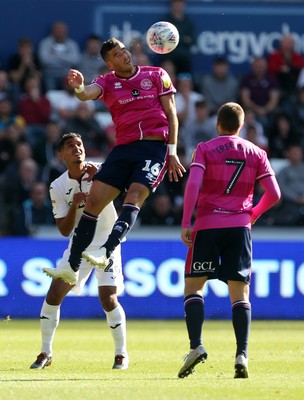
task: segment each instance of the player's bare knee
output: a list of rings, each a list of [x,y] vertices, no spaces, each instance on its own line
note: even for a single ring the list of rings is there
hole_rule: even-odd
[[[102,211],[104,207],[96,196],[88,196],[88,198],[87,198],[84,210],[92,215],[98,216]],[[110,201],[109,202],[110,204]]]
[[[135,205],[139,207],[141,207],[145,200],[146,200],[150,193],[147,188],[141,189],[142,190],[134,189],[133,190],[130,188],[125,199],[125,203],[130,203]]]
[[[113,293],[110,294],[108,291],[103,291],[105,292],[100,291],[99,296],[100,302],[104,310],[108,312],[112,311],[113,309],[117,307],[118,304],[117,295]]]

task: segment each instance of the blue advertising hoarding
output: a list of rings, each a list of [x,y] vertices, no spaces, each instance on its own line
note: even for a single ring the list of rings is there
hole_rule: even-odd
[[[132,240],[123,244],[122,249],[125,290],[120,300],[124,307],[128,318],[176,319],[183,318],[184,260],[187,248],[178,240]],[[254,258],[252,268],[251,300],[254,319],[304,319],[304,249],[302,241],[263,241],[254,242]],[[42,268],[55,266],[66,246],[66,240],[38,239],[18,239],[2,238],[0,246],[0,318],[5,319],[8,315],[12,318],[37,318],[51,280],[42,273]],[[64,301],[61,313],[63,318],[95,318],[104,315],[99,304],[96,283],[94,277],[88,281],[81,296],[69,295]],[[208,285],[205,295],[206,319],[229,319],[231,315],[230,303],[226,284],[213,280]]]
[[[193,60],[194,72],[197,77],[209,71],[214,55],[225,54],[235,74],[243,74],[248,68],[253,56],[267,54],[277,47],[280,39],[285,33],[293,33],[296,39],[297,50],[304,55],[304,39],[303,26],[304,8],[301,2],[288,2],[276,4],[272,2],[244,2],[240,1],[228,2],[206,2],[191,0],[187,2],[187,13],[193,20],[195,27],[197,39],[196,44],[193,49]],[[40,40],[50,33],[52,23],[57,20],[63,20],[68,24],[70,37],[76,40],[83,50],[88,34],[95,33],[105,39],[115,36],[122,40],[127,44],[135,37],[145,38],[146,32],[151,24],[164,18],[169,9],[168,0],[157,0],[153,2],[146,0],[114,0],[110,2],[103,0],[55,0],[51,1],[41,0],[12,0],[1,4],[1,14],[6,19],[0,25],[0,36],[10,40],[2,40],[0,44],[0,57],[5,67],[9,56],[16,51],[18,40],[22,37],[31,37],[36,47]],[[153,61],[158,60],[156,55]]]

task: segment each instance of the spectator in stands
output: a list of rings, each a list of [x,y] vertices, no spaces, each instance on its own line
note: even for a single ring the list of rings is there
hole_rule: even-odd
[[[38,228],[41,226],[50,225],[50,226],[54,225],[54,221],[51,202],[48,193],[48,188],[44,182],[38,181],[33,184],[30,193],[30,198],[26,200],[18,207],[14,210],[12,223],[13,229],[12,234],[15,236],[33,236]]]
[[[102,39],[96,35],[92,34],[87,37],[84,50],[80,57],[79,68],[81,70],[84,77],[84,83],[87,84],[91,83],[93,79],[97,76],[101,74],[102,67],[105,67],[105,63],[103,61],[100,56],[100,51],[102,43]]]
[[[304,225],[304,172],[303,149],[300,145],[293,143],[288,146],[285,155],[289,162],[289,165],[280,170],[277,176],[278,182],[280,186],[282,194],[281,204],[278,210],[276,218],[276,225]]]
[[[175,65],[177,74],[185,72],[192,73],[191,47],[195,44],[195,40],[196,36],[195,27],[194,21],[186,14],[186,0],[170,0],[170,9],[169,13],[164,18],[164,20],[170,22],[176,27],[179,32],[180,39],[178,45],[174,51],[166,55],[160,56],[160,61],[166,59],[170,59]]]
[[[269,145],[269,158],[285,158],[285,150],[290,144],[298,141],[299,137],[298,133],[293,124],[290,116],[283,112],[279,112],[275,117],[272,124],[266,132],[268,137]]]
[[[246,129],[246,139],[254,144],[258,146],[267,152],[268,152],[268,149],[266,145],[265,145],[264,137],[262,137],[263,143],[264,143],[262,146],[260,142],[261,137],[259,136],[258,131],[255,125],[248,125]]]
[[[51,119],[57,120],[61,127],[62,127],[66,124],[67,120],[74,117],[76,113],[78,107],[81,102],[75,95],[74,89],[70,86],[64,77],[63,86],[63,90],[48,91],[46,94],[47,97],[51,103],[53,113]],[[91,100],[86,102],[91,110],[95,111],[95,105],[93,100]]]
[[[154,64],[153,63],[148,54],[146,49],[145,42],[140,38],[133,38],[131,42],[129,48],[130,46],[130,51],[132,55],[135,64],[145,66],[143,65],[148,65],[152,66]]]
[[[97,121],[94,114],[94,110],[92,110],[87,102],[82,102],[80,101],[77,107],[73,116],[67,119],[62,129],[63,133],[76,132],[81,134],[83,143],[86,150],[86,155],[89,157],[105,157],[107,153],[107,139],[106,135],[104,131]]]
[[[299,139],[303,147],[304,147],[304,86],[303,86],[299,88],[298,87],[296,101],[293,106],[289,111],[289,115],[291,115],[294,125],[295,126],[297,130],[299,135]]]
[[[32,75],[41,75],[41,67],[39,59],[34,50],[34,44],[30,38],[23,37],[18,41],[17,48],[17,52],[10,57],[8,63],[8,69],[9,77],[14,86],[15,98],[16,100],[24,89],[24,84],[27,78]]]
[[[243,127],[239,130],[239,136],[251,141],[258,146],[262,148],[266,151],[268,151],[268,139],[265,134],[263,125],[257,120],[255,114],[253,110],[247,109],[249,110],[245,110],[245,118]]]
[[[33,148],[33,158],[37,161],[41,168],[45,167],[49,162],[50,164],[55,157],[56,159],[57,151],[57,144],[62,134],[62,131],[59,125],[56,121],[49,120],[45,127],[45,136],[40,138],[35,144]]]
[[[251,65],[251,72],[242,77],[240,84],[240,97],[241,103],[244,109],[251,109],[255,113],[256,117],[263,125],[265,128],[269,124],[274,113],[278,106],[280,98],[280,94],[278,84],[276,78],[268,73],[267,64],[267,60],[263,57],[255,57]]]
[[[297,88],[299,89],[304,87],[304,68],[302,68],[299,74],[297,81]]]
[[[3,97],[0,101],[0,138],[1,136],[1,132],[6,129],[9,125],[14,124],[15,124],[20,127],[19,128],[25,132],[26,127],[26,123],[23,117],[20,115],[14,112],[13,108],[13,104],[11,100],[7,97]]]
[[[42,94],[41,80],[39,75],[32,75],[27,77],[24,83],[24,92],[21,96],[19,102],[19,113],[24,119],[27,125],[26,132],[27,139],[34,147],[41,137],[45,138],[45,126],[51,115],[51,104],[47,97]]]
[[[184,147],[186,151],[186,156],[187,164],[190,164],[191,156],[193,151],[199,142],[204,142],[216,137],[217,133],[216,126],[216,115],[211,116],[209,108],[205,100],[198,100],[195,104],[195,117],[193,121],[186,122],[180,130],[179,141]]]
[[[204,75],[201,82],[201,91],[208,105],[209,109],[212,114],[216,114],[219,107],[223,104],[227,102],[235,102],[238,100],[239,88],[239,82],[237,78],[230,73],[229,68],[229,64],[227,60],[224,56],[217,56],[214,60],[212,66],[212,73]]]
[[[150,226],[175,226],[180,224],[180,215],[176,215],[174,211],[173,205],[170,198],[168,194],[160,192],[151,197],[151,198],[144,206],[141,211],[140,217],[140,221],[141,225]]]
[[[269,73],[276,77],[281,91],[281,99],[282,103],[294,101],[298,77],[301,69],[304,68],[304,56],[297,52],[295,48],[295,40],[292,34],[287,34],[282,37],[279,44],[279,48],[268,55],[268,67]]]
[[[20,140],[16,139],[16,141],[14,144],[14,151],[13,155],[3,173],[7,182],[11,181],[15,181],[18,180],[20,166],[23,161],[32,158],[32,149],[29,143],[22,138]]]
[[[177,76],[175,64],[169,59],[164,58],[160,63],[159,66],[163,68],[168,74],[174,86],[176,87],[177,83]]]
[[[190,124],[195,121],[196,115],[195,104],[196,102],[204,99],[202,94],[194,90],[194,84],[192,75],[188,73],[182,73],[177,75],[177,92],[175,95],[176,106],[178,119],[181,126],[185,124]]]
[[[25,140],[24,132],[16,123],[10,123],[4,130],[0,132],[0,174],[4,173],[9,164],[13,162],[14,156],[17,152],[18,146],[25,148],[25,153],[29,156],[31,155],[31,151],[30,146]],[[13,166],[11,172],[14,172],[14,168],[17,166]],[[25,145],[22,144],[25,143]]]
[[[7,182],[17,179],[18,175],[17,174],[19,163],[13,161],[15,155],[21,159],[23,157],[29,157],[31,153],[31,149],[28,143],[22,141],[23,139],[23,133],[16,124],[12,123],[5,128],[1,133],[0,138],[0,210],[1,208],[0,217],[0,236],[6,235],[7,231],[7,227],[8,215],[4,198],[8,189]]]
[[[7,166],[14,153],[14,148],[15,144],[13,140],[10,140],[8,133],[8,127],[7,129],[3,130],[0,137],[0,178],[1,180],[1,175]],[[0,186],[0,192],[1,190],[1,184]]]
[[[63,173],[66,171],[66,166],[63,160],[61,159],[57,150],[54,157],[45,165],[42,171],[41,180],[47,184],[47,186],[48,186]]]
[[[38,166],[36,162],[33,158],[26,158],[22,160],[21,159],[18,171],[18,177],[17,182],[12,182],[12,186],[17,188],[17,196],[13,196],[11,192],[10,196],[12,196],[12,198],[16,199],[16,204],[20,204],[29,197],[30,191],[34,182],[36,182],[39,178],[39,170]],[[17,186],[14,185],[17,183]]]
[[[42,67],[45,87],[46,91],[51,90],[59,90],[63,89],[63,83],[69,69],[77,67],[80,61],[80,49],[78,43],[68,36],[68,25],[62,21],[57,21],[53,23],[50,35],[42,39],[39,44],[38,50],[38,54]]]
[[[4,70],[0,70],[0,100],[7,98],[12,102],[13,108],[14,113],[17,109],[16,106],[17,101],[13,87],[10,81],[9,82],[9,77],[8,73]]]
[[[34,159],[30,158],[26,158],[21,161],[19,167],[17,171],[17,178],[13,180],[11,176],[6,174],[4,185],[5,189],[4,198],[4,204],[6,211],[6,230],[11,232],[11,223],[14,214],[14,210],[18,207],[26,200],[30,198],[30,195],[33,184],[39,179],[39,171],[38,166]]]
[[[190,163],[187,159],[187,155],[184,146],[178,145],[177,149],[177,153],[180,160],[185,167],[186,171],[181,179],[177,182],[170,182],[168,176],[166,175],[159,188],[159,192],[168,194],[170,198],[173,205],[174,211],[176,216],[181,216],[183,205],[183,200],[185,185],[188,176]]]

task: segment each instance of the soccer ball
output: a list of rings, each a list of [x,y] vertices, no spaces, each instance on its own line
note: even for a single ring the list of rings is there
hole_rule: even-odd
[[[148,30],[146,34],[146,40],[148,45],[150,49],[156,53],[161,54],[166,54],[172,52],[177,46],[179,42],[179,33],[176,27],[172,24],[168,22],[164,21],[160,21],[153,24]]]

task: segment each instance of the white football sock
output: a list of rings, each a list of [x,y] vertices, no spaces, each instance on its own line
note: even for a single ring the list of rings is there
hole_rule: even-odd
[[[55,333],[57,326],[58,328],[60,317],[60,305],[55,305],[55,306],[47,304],[45,299],[41,309],[40,318],[40,325],[42,341],[42,346],[41,351],[48,355],[52,355],[52,346]]]
[[[116,308],[109,312],[105,312],[108,325],[111,331],[112,336],[114,340],[115,348],[115,355],[119,354],[123,355],[127,355],[126,340],[126,318],[124,310],[119,303]]]

